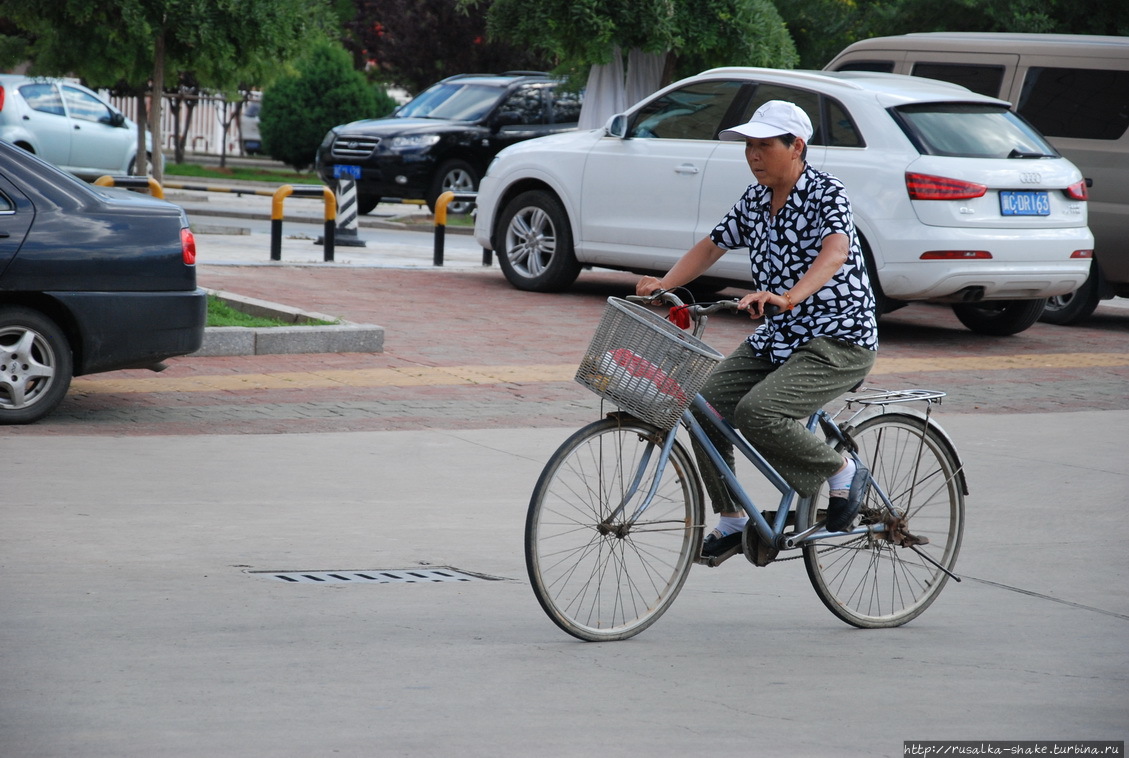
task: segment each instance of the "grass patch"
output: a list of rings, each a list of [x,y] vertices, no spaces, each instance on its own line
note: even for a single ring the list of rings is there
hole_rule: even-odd
[[[206,326],[213,327],[225,327],[229,326],[258,328],[263,327],[274,327],[304,325],[333,325],[337,322],[314,319],[309,319],[298,323],[278,319],[259,317],[244,313],[234,308],[226,301],[213,295],[207,295],[207,317]]]
[[[205,166],[194,164],[179,164],[174,163],[165,165],[165,177],[197,178],[221,181],[227,179],[264,182],[276,184],[299,183],[320,183],[320,180],[315,173],[300,173],[284,170],[238,166],[232,167]]]

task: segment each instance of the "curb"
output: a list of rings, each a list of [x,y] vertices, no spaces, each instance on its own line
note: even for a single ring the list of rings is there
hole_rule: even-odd
[[[251,315],[293,322],[295,326],[251,328],[247,327],[206,327],[202,347],[190,355],[202,357],[220,357],[248,355],[323,353],[383,353],[384,328],[376,325],[342,322],[333,316],[305,311],[287,306],[216,290],[206,290],[209,294],[220,298],[237,310]],[[309,320],[339,321],[332,325],[308,325]]]

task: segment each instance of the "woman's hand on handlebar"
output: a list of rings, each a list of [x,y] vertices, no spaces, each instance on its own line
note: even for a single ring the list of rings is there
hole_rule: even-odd
[[[738,310],[747,311],[751,319],[757,319],[767,316],[771,316],[789,309],[789,303],[784,297],[768,292],[760,291],[747,294],[741,298],[738,304]]]
[[[637,295],[647,297],[653,295],[656,291],[660,291],[665,289],[662,284],[660,279],[652,276],[644,276],[637,282],[635,291]]]

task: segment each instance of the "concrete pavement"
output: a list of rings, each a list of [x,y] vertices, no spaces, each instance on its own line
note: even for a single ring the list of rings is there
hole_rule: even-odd
[[[571,640],[544,617],[526,582],[521,548],[525,504],[542,464],[569,429],[498,429],[274,435],[128,437],[32,436],[4,439],[5,487],[0,632],[0,754],[21,758],[197,756],[519,756],[680,756],[692,753],[799,756],[899,756],[905,740],[1124,740],[1129,697],[1128,473],[1124,467],[1129,411],[1015,415],[945,414],[942,420],[964,453],[971,488],[958,585],[951,582],[931,609],[903,629],[856,631],[832,617],[816,599],[799,560],[758,569],[737,558],[716,569],[696,568],[672,609],[651,629],[625,643],[589,644]],[[396,583],[286,583],[255,572],[408,569],[442,566],[497,577],[498,581]]]

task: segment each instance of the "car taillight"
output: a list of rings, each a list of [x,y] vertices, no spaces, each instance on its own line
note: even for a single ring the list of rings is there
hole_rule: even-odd
[[[180,233],[182,245],[182,254],[183,260],[186,265],[195,265],[197,256],[194,236],[189,228],[183,227]]]
[[[905,177],[907,189],[911,199],[916,200],[951,200],[970,199],[982,196],[986,193],[987,189],[985,185],[948,178],[910,172],[906,172]]]
[[[0,111],[2,111],[4,106],[5,98],[5,91],[4,87],[0,84]]]
[[[1084,201],[1088,200],[1088,189],[1087,180],[1083,179],[1076,183],[1071,185],[1064,190],[1065,195],[1070,199]]]

